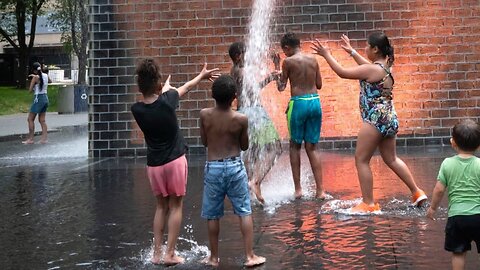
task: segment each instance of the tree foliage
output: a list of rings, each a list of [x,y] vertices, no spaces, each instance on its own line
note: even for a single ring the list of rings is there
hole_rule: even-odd
[[[7,42],[14,48],[18,55],[19,61],[19,78],[17,86],[21,88],[26,88],[27,62],[34,44],[37,20],[37,16],[41,13],[42,6],[49,0],[0,0],[0,16],[1,20],[0,25],[0,33],[3,41]],[[27,34],[26,23],[30,21],[30,32]]]
[[[88,36],[88,0],[57,0],[54,5],[54,12],[49,16],[51,24],[62,32],[62,41],[67,52],[72,53],[72,52],[79,58],[79,65],[78,84],[84,84],[86,80],[85,76],[86,72]]]

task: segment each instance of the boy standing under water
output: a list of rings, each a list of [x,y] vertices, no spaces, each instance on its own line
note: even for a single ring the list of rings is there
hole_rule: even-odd
[[[321,162],[317,148],[317,144],[319,140],[322,120],[322,113],[320,101],[317,89],[321,89],[322,85],[322,81],[319,66],[317,60],[313,56],[302,53],[300,47],[300,40],[292,33],[286,33],[281,40],[281,47],[287,58],[283,61],[282,68],[282,72],[278,84],[278,91],[284,91],[289,80],[290,82],[291,98],[287,110],[287,120],[290,137],[290,159],[291,167],[295,188],[295,198],[300,198],[302,195],[302,190],[300,182],[300,153],[302,142],[305,141],[305,149],[307,153],[316,183],[316,198],[321,199],[325,199],[325,193],[323,189],[322,172]]]
[[[263,257],[255,255],[253,251],[253,224],[248,186],[248,180],[245,168],[240,156],[240,151],[248,149],[248,120],[246,116],[232,110],[231,105],[236,95],[236,83],[230,75],[222,75],[212,84],[212,96],[216,102],[216,107],[200,110],[200,128],[202,143],[208,148],[207,161],[205,167],[203,199],[201,216],[208,220],[208,231],[211,255],[202,262],[208,265],[218,267],[219,261],[218,239],[219,235],[219,220],[224,214],[224,202],[225,194],[230,199],[235,214],[239,216],[240,226],[244,241],[246,259],[245,266],[249,267],[262,264],[267,260]]]
[[[233,64],[230,73],[237,85],[237,110],[246,115],[249,119],[249,139],[250,145],[249,149],[241,154],[246,168],[250,187],[258,201],[262,204],[265,202],[261,192],[261,184],[269,170],[273,165],[276,157],[281,154],[281,145],[279,136],[272,121],[265,110],[262,105],[246,107],[245,102],[246,93],[242,93],[243,89],[245,54],[245,44],[242,42],[235,42],[230,45],[228,52]],[[279,63],[280,59],[277,53],[270,53],[276,70],[272,72],[258,84],[258,89],[261,90],[272,81],[278,79],[280,67]]]
[[[433,219],[440,202],[447,188],[448,188],[448,219],[445,230],[446,234],[444,248],[448,251],[452,252],[452,268],[456,270],[465,268],[465,260],[466,252],[471,250],[471,242],[475,240],[477,250],[480,254],[480,158],[474,156],[474,152],[480,147],[480,125],[471,119],[467,119],[455,125],[452,132],[451,144],[458,154],[443,161],[439,170],[438,179],[434,189],[431,205],[427,212],[427,217]]]

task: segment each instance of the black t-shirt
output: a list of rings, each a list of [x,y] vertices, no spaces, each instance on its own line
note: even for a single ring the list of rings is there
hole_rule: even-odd
[[[149,105],[142,102],[138,102],[132,105],[131,110],[136,121],[144,135],[147,146],[147,166],[159,166],[167,163],[185,154],[187,149],[187,144],[180,131],[175,111],[179,102],[179,96],[177,90],[169,90],[159,96],[157,100]]]

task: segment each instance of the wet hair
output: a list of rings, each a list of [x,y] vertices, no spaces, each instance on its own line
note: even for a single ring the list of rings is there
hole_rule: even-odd
[[[212,88],[212,96],[219,105],[228,105],[232,102],[235,97],[237,89],[237,85],[235,81],[232,76],[228,75],[222,75],[216,79],[213,83]]]
[[[464,151],[473,152],[477,150],[480,146],[480,124],[471,119],[466,119],[456,124],[453,128],[452,137],[456,144],[460,149]]]
[[[39,76],[40,85],[40,89],[42,89],[44,84],[42,73],[41,63],[35,62],[32,64],[33,72]]]
[[[293,47],[291,48],[299,47],[300,45],[300,39],[294,33],[290,32],[288,32],[282,37],[280,43],[282,48],[284,48],[286,46]]]
[[[142,60],[138,65],[135,72],[137,76],[137,83],[139,87],[139,91],[143,94],[151,94],[155,93],[158,87],[158,83],[161,78],[161,75],[159,71],[159,67],[157,63],[151,58],[147,58]]]
[[[232,60],[235,60],[236,57],[241,54],[245,52],[245,44],[242,42],[235,42],[231,44],[228,51],[229,55]]]
[[[388,38],[384,33],[378,32],[370,35],[368,39],[368,43],[372,48],[377,47],[383,56],[388,58],[387,64],[392,67],[394,60],[394,50],[393,45],[392,47]]]

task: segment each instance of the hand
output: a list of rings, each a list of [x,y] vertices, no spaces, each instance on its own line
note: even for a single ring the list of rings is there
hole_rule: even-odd
[[[426,214],[427,218],[429,218],[433,220],[435,220],[435,216],[436,210],[434,210],[430,207],[429,207]]]
[[[273,63],[274,63],[275,69],[279,70],[280,68],[280,57],[279,53],[274,50],[271,50],[269,53],[269,57],[271,58]]]
[[[273,71],[270,74],[271,81],[272,80],[278,80],[281,74],[281,71],[277,70]]]
[[[312,47],[311,47],[314,51],[314,53],[323,57],[325,57],[328,53],[329,55],[329,51],[328,47],[322,45],[318,39],[315,39],[315,41],[312,41]]]
[[[353,50],[352,45],[351,47],[350,41],[347,35],[343,34],[341,37],[341,38],[343,42],[344,43],[340,46],[349,54],[351,54]]]
[[[220,76],[219,69],[220,68],[216,68],[208,70],[207,67],[207,63],[205,63],[203,68],[201,72],[200,73],[201,78],[203,79],[207,79],[213,82],[213,80],[214,80]]]
[[[166,80],[162,88],[161,92],[163,93],[171,89],[177,89],[174,87],[172,87],[170,83],[171,75],[169,75]]]

